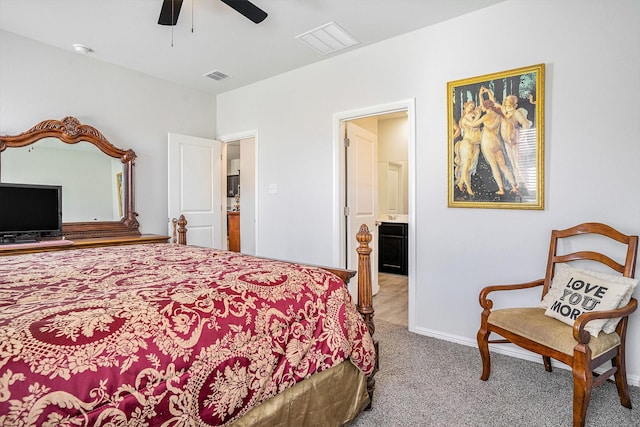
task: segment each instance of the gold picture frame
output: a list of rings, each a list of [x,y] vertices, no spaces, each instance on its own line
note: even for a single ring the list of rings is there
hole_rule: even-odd
[[[531,66],[449,82],[447,86],[448,140],[448,207],[522,209],[544,209],[544,81],[545,63]]]

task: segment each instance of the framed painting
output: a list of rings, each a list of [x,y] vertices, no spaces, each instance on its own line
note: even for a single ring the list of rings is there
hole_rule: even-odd
[[[530,66],[451,82],[447,83],[448,117],[448,206],[472,208],[544,209],[544,64]]]

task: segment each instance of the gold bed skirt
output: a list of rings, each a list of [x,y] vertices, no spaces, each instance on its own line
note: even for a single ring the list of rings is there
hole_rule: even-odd
[[[332,368],[314,375],[255,407],[231,425],[235,427],[250,427],[262,426],[266,427],[305,426],[345,426],[350,424],[354,419],[369,403],[366,384],[366,376],[348,360]]]

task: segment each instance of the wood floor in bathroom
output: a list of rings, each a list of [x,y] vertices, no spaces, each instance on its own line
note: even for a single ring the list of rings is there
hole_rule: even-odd
[[[373,298],[373,304],[375,311],[374,320],[383,320],[390,323],[406,326],[408,326],[408,280],[407,276],[385,273],[379,273],[378,277],[380,290]]]

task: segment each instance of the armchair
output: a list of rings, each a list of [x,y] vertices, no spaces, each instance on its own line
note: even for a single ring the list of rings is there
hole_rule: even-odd
[[[631,295],[638,280],[633,280],[638,246],[638,236],[625,235],[608,225],[597,223],[585,223],[567,229],[552,231],[545,278],[521,284],[488,286],[480,291],[479,302],[483,309],[477,340],[483,367],[481,380],[488,380],[491,368],[489,344],[500,343],[511,343],[541,355],[546,372],[552,372],[551,358],[571,366],[574,381],[573,406],[573,426],[584,426],[591,390],[613,376],[622,406],[631,408],[625,365],[625,341],[629,315],[637,309],[637,301]],[[493,309],[493,301],[487,298],[491,292],[525,289],[542,286],[542,300],[537,307]],[[593,243],[590,239],[607,241],[607,255],[600,249],[603,245],[596,245],[598,250],[576,250],[576,244]],[[599,375],[594,374],[593,370],[610,361],[611,367]],[[616,250],[625,257],[621,264],[609,256]],[[615,271],[615,275],[601,272],[603,265]],[[504,339],[488,340],[492,331]],[[589,270],[574,269],[575,265],[588,266]],[[580,235],[592,235],[588,239]]]

